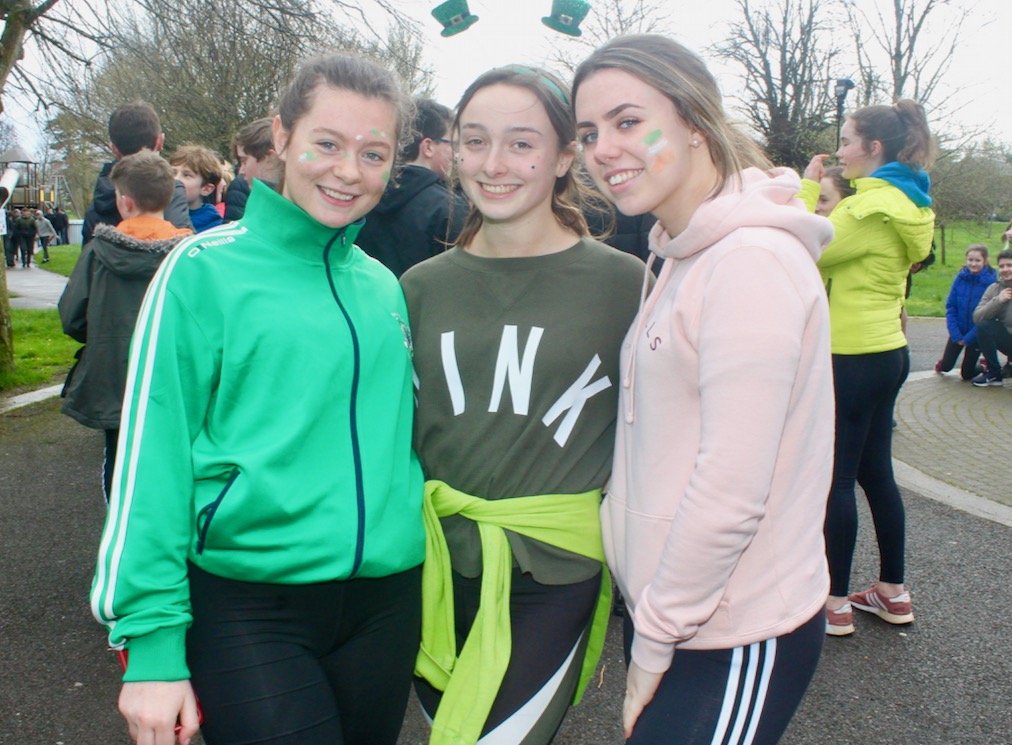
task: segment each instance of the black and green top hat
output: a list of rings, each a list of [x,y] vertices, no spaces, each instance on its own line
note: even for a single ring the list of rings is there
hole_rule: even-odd
[[[567,35],[577,37],[582,35],[582,30],[578,27],[590,10],[590,4],[584,0],[553,0],[551,14],[550,16],[542,18],[542,22],[552,29]]]
[[[432,10],[432,15],[445,27],[440,35],[447,37],[457,34],[466,30],[472,25],[479,20],[478,16],[471,14],[466,0],[447,0]]]

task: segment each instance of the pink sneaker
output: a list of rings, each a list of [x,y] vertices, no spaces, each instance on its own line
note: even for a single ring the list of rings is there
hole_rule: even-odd
[[[833,611],[826,607],[826,634],[834,636],[843,636],[853,634],[855,629],[851,604],[847,602],[839,610]]]
[[[875,583],[869,590],[852,594],[847,598],[853,606],[861,610],[878,615],[883,620],[892,624],[908,624],[914,620],[910,594],[905,592],[893,598],[887,598],[878,592],[878,583]]]

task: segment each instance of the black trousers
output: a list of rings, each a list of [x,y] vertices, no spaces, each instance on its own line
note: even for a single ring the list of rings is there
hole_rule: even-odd
[[[212,575],[191,565],[189,579],[194,621],[187,635],[187,658],[195,691],[206,715],[202,731],[207,745],[395,745],[404,718],[420,636],[421,567],[383,578],[364,578],[304,585],[281,585],[240,582]]]
[[[23,266],[28,266],[31,264],[34,247],[34,235],[26,235],[18,234],[16,238]]]
[[[893,473],[891,456],[893,415],[896,398],[909,372],[910,362],[908,347],[883,352],[859,355],[833,355],[834,384],[836,399],[836,431],[833,479],[827,506],[825,530],[831,584],[830,595],[845,596],[849,594],[850,574],[857,533],[857,516],[855,482],[859,483],[866,495],[873,520],[880,556],[880,581],[899,584],[904,582],[905,560],[905,509]]]
[[[976,375],[980,356],[980,350],[976,342],[963,346],[949,339],[946,345],[940,363],[940,371],[947,372],[952,370],[961,352],[963,353],[963,359],[961,365],[960,373],[963,380],[971,380]]]
[[[671,666],[664,675],[652,701],[646,706],[634,727],[630,745],[774,745],[778,743],[800,703],[817,668],[825,636],[825,615],[821,610],[813,618],[794,631],[779,637],[730,649],[676,651]],[[627,615],[625,622],[626,655],[629,659],[634,625]]]
[[[988,320],[976,325],[980,350],[986,362],[989,376],[1001,375],[1001,366],[998,356],[999,351],[1012,357],[1012,335],[1001,321],[995,320]]]

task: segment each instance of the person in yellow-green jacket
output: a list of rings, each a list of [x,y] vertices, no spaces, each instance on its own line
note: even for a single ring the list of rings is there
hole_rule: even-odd
[[[935,149],[922,105],[905,98],[890,106],[868,106],[853,113],[844,124],[837,157],[847,179],[852,179],[857,193],[842,200],[829,215],[836,235],[817,262],[829,296],[836,405],[835,465],[825,528],[831,583],[827,609],[827,634],[838,636],[854,633],[853,607],[871,613],[892,624],[907,624],[914,620],[909,593],[904,583],[905,513],[890,461],[894,402],[910,368],[909,354],[900,319],[908,270],[929,255],[934,226],[928,173]],[[850,594],[850,576],[857,531],[855,481],[864,489],[873,516],[881,562],[878,580],[869,590]],[[817,155],[806,169],[801,196],[812,211],[816,207],[826,155]]]

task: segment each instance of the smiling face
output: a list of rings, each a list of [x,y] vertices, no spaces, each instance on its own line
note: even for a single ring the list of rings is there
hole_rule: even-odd
[[[282,194],[322,224],[335,228],[345,226],[361,218],[377,204],[388,182],[395,154],[396,110],[385,100],[366,97],[348,90],[321,84],[313,95],[312,104],[289,132],[276,117],[274,124],[275,149],[284,163],[284,182]]]
[[[966,265],[971,273],[976,274],[981,272],[987,264],[987,260],[981,252],[976,250],[969,250],[966,255]]]
[[[508,223],[525,220],[553,220],[551,201],[557,178],[566,175],[575,155],[559,147],[559,139],[543,106],[536,95],[526,88],[505,84],[494,84],[476,92],[460,114],[457,138],[459,180],[464,192],[481,213],[485,224]]]
[[[697,208],[714,185],[717,175],[701,135],[690,128],[678,113],[673,102],[658,90],[635,76],[621,70],[605,68],[593,73],[582,82],[576,95],[576,113],[578,124],[578,140],[583,146],[588,169],[599,188],[625,215],[655,214],[669,229]]]
[[[1000,258],[998,261],[998,276],[1001,281],[1007,284],[1012,282],[1012,259],[1006,258]]]

